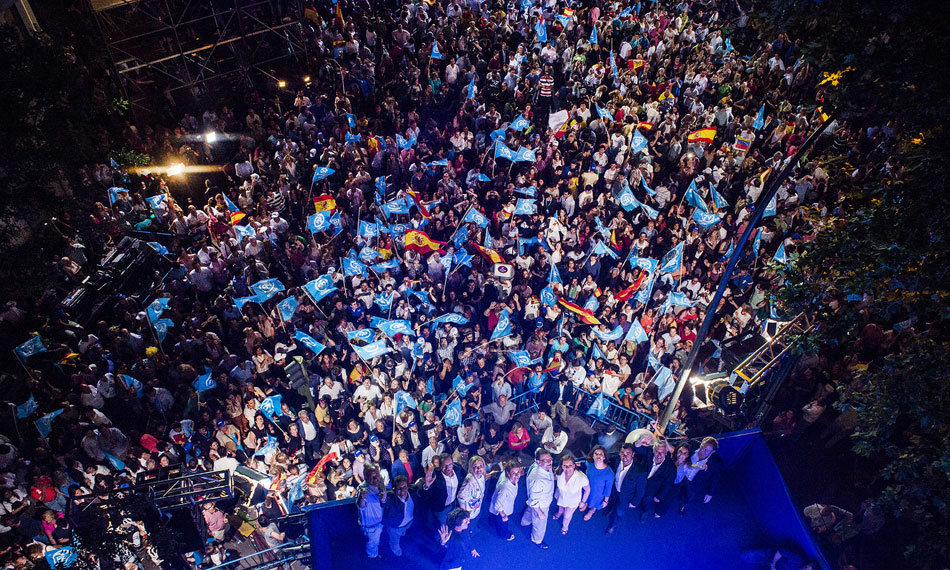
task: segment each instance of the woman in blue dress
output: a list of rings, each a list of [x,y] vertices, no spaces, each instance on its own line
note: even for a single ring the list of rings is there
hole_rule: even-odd
[[[614,471],[606,464],[606,449],[602,446],[598,445],[593,448],[586,472],[590,486],[590,493],[588,499],[588,509],[583,520],[590,520],[596,511],[607,507],[611,491],[611,485],[614,480]]]

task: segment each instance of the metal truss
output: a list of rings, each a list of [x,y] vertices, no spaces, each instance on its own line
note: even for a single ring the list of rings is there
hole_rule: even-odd
[[[169,98],[182,90],[189,90],[195,95],[198,87],[215,80],[226,78],[233,84],[235,75],[249,84],[254,72],[271,75],[266,66],[287,58],[306,57],[307,47],[301,24],[302,19],[301,2],[294,0],[89,0],[126,96],[134,102],[144,98],[146,89],[154,90],[158,86]]]
[[[779,323],[777,332],[760,347],[752,353],[733,370],[734,378],[733,386],[743,393],[763,379],[795,345],[802,336],[812,331],[816,325],[814,318],[806,316],[803,312],[790,321],[783,323]]]
[[[165,478],[156,478],[128,487],[113,490],[108,495],[92,494],[73,497],[71,508],[73,512],[86,510],[90,508],[107,509],[114,509],[133,496],[143,496],[161,512],[181,508],[191,508],[204,503],[233,498],[233,482],[231,473],[225,469],[221,471],[204,472]]]

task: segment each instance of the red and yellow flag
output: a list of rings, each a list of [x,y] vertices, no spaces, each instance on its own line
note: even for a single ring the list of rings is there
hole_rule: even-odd
[[[246,217],[246,214],[240,211],[230,213],[230,220],[232,225],[238,224],[242,219]]]
[[[316,212],[325,211],[331,211],[336,209],[336,203],[334,198],[328,194],[323,194],[313,198],[315,208]]]
[[[425,232],[418,230],[408,230],[405,234],[405,249],[421,253],[429,253],[437,251],[441,253],[444,253],[440,246],[445,245],[445,243],[431,239]]]
[[[582,322],[589,325],[598,325],[602,323],[595,317],[591,311],[583,308],[578,305],[558,296],[558,302],[570,311],[578,315]]]
[[[653,129],[655,125],[651,122],[638,122],[637,129],[642,128],[645,130],[649,131]]]
[[[473,245],[479,252],[493,263],[505,263],[505,261],[498,252],[493,249],[482,246],[472,241],[468,242]]]
[[[716,127],[708,127],[706,128],[699,129],[688,134],[687,139],[689,143],[700,142],[712,143],[716,135]]]
[[[617,294],[614,298],[620,302],[624,302],[630,299],[638,292],[646,277],[647,272],[641,270],[639,275],[633,284]]]
[[[575,13],[575,11],[574,10],[569,8],[565,8],[563,12],[563,16],[568,17],[573,17]]]
[[[427,219],[431,219],[432,217],[427,208],[422,202],[419,196],[416,192],[411,189],[407,189],[407,193],[412,199],[419,211],[422,216]]]

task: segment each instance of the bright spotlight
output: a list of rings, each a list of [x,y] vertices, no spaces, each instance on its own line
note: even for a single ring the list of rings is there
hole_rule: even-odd
[[[208,144],[216,142],[217,136],[216,132],[212,131],[213,132],[209,132],[205,135],[206,141]]]
[[[303,81],[307,84],[309,85],[311,82],[311,77],[308,75],[303,77]]]
[[[183,162],[175,165],[169,166],[167,170],[167,176],[176,176],[180,175],[184,173],[184,167],[185,169]]]
[[[284,80],[279,80],[277,84],[278,84],[278,87],[282,89],[286,87],[286,81]]]

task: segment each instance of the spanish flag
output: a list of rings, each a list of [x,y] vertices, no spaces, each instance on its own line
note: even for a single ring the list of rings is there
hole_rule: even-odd
[[[328,462],[337,458],[338,456],[336,451],[332,451],[320,459],[312,470],[308,474],[306,478],[306,483],[311,486],[317,482],[317,475]]]
[[[501,257],[499,253],[493,249],[482,246],[474,242],[469,241],[479,252],[493,263],[505,263],[505,260]]]
[[[569,8],[565,8],[563,12],[563,16],[568,17],[573,17],[575,13],[575,11],[574,10]]]
[[[315,208],[316,212],[325,211],[331,211],[336,209],[336,203],[334,198],[328,194],[323,194],[313,198]]]
[[[341,27],[344,27],[345,25],[341,9],[340,3],[336,1],[335,12],[335,16],[337,20]]]
[[[230,220],[232,225],[238,224],[242,219],[246,217],[246,214],[240,211],[230,213]]]
[[[417,207],[420,213],[423,217],[427,219],[431,219],[432,217],[425,205],[424,205],[416,192],[411,189],[407,189],[407,192]]]
[[[445,244],[445,242],[441,242],[431,239],[425,232],[418,230],[408,230],[405,234],[405,249],[424,254],[437,251],[441,253],[444,253],[440,246]]]
[[[615,298],[618,302],[624,302],[630,299],[638,292],[646,277],[647,272],[641,270],[639,275],[633,284],[616,295]]]
[[[615,235],[615,230],[611,230],[610,243],[611,246],[615,251],[619,252],[621,249]]]
[[[687,139],[689,143],[701,142],[712,143],[716,135],[716,127],[708,127],[706,128],[699,129],[688,134]]]
[[[651,122],[638,122],[637,129],[641,128],[648,131],[652,130],[654,128],[654,124]]]
[[[602,324],[593,314],[592,312],[581,307],[559,296],[557,298],[559,303],[572,312],[578,315],[582,322],[589,325],[597,325]]]

